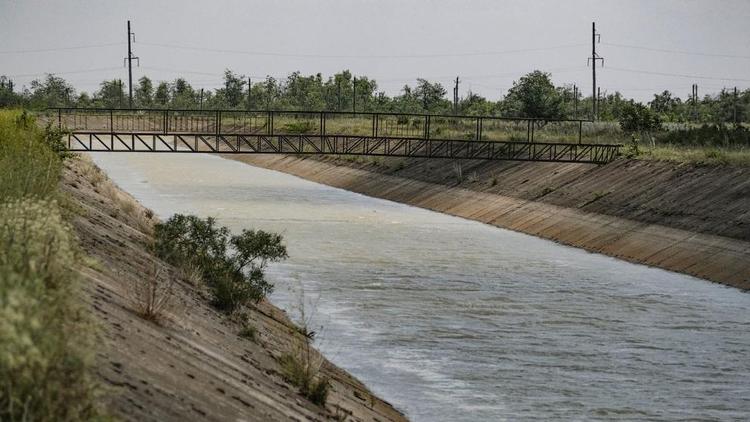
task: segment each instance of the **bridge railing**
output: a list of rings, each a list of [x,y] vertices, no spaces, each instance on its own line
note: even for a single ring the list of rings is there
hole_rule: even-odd
[[[57,121],[58,125],[71,131],[84,131],[102,133],[130,133],[197,134],[209,136],[246,134],[261,135],[355,136],[389,138],[406,138],[440,140],[477,140],[481,141],[583,143],[584,125],[592,123],[586,120],[546,119],[487,116],[438,115],[411,113],[259,110],[247,111],[229,110],[136,109],[55,108],[48,110],[48,119]]]

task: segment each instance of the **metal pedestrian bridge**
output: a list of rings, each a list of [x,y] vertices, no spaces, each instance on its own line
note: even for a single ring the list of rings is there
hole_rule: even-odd
[[[566,120],[401,113],[359,112],[257,111],[213,110],[130,109],[57,108],[47,110],[44,118],[65,131],[65,143],[69,151],[80,152],[215,153],[228,154],[323,154],[430,158],[570,162],[604,164],[618,157],[621,145],[583,142],[585,128],[592,123],[584,120]]]

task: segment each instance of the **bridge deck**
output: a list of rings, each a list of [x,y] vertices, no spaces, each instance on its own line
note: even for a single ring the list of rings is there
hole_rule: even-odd
[[[54,114],[48,116],[67,132],[66,147],[72,151],[206,153],[243,154],[323,154],[465,159],[573,162],[604,164],[611,161],[619,154],[620,145],[581,142],[583,120],[506,119],[491,117],[375,113],[295,112],[262,111],[258,112],[162,110],[54,109]],[[534,137],[551,124],[556,126],[553,136],[577,138],[578,142],[537,141]]]

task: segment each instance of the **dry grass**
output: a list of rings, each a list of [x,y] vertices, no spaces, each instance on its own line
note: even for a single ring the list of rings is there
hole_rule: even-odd
[[[637,159],[678,162],[711,165],[725,165],[750,166],[750,149],[746,148],[727,148],[693,147],[662,145],[657,144],[655,148],[647,148],[638,155]]]
[[[174,281],[163,269],[157,261],[153,260],[146,274],[139,278],[134,278],[129,294],[132,303],[137,314],[143,318],[158,323],[164,321],[172,303],[174,295]]]
[[[85,155],[81,155],[76,164],[81,175],[93,186],[94,190],[112,201],[114,205],[114,209],[118,210],[118,214],[113,215],[114,218],[120,218],[119,211],[126,217],[126,222],[141,232],[149,236],[153,235],[155,220],[152,212],[143,208],[137,200],[130,195],[120,189],[107,177],[105,173],[95,165],[89,156]]]
[[[325,405],[330,385],[329,380],[321,374],[321,370],[324,360],[320,353],[312,347],[310,339],[296,333],[292,333],[292,345],[288,353],[281,356],[279,360],[284,378],[289,382],[299,388],[301,394],[317,405]]]

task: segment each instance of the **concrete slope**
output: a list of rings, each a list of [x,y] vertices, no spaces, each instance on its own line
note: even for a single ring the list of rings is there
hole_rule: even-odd
[[[452,161],[423,160],[359,162],[332,158],[315,159],[286,156],[246,156],[228,156],[253,165],[282,171],[318,182],[364,194],[409,204],[522,232],[630,261],[659,267],[696,276],[743,289],[750,289],[750,168],[708,167],[630,160],[620,160],[604,166],[573,164],[464,161],[459,169]]]

